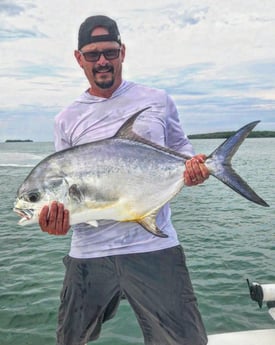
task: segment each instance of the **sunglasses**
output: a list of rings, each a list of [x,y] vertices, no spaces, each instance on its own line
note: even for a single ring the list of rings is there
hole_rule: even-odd
[[[106,60],[113,60],[118,58],[119,54],[121,49],[119,48],[117,49],[107,49],[103,51],[92,51],[84,52],[80,51],[80,52],[84,57],[86,61],[91,62],[97,62],[100,58],[102,54]]]

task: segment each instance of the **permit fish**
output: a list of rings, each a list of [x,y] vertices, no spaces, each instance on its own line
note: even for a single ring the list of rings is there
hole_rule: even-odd
[[[123,222],[137,222],[146,230],[157,236],[167,237],[156,225],[156,217],[159,209],[181,191],[184,185],[183,175],[185,167],[185,160],[192,158],[185,155],[154,143],[137,135],[133,130],[133,125],[136,119],[147,107],[130,116],[113,137],[77,146],[54,153],[44,159],[34,167],[17,191],[17,198],[14,205],[14,211],[21,216],[19,224],[24,225],[38,223],[39,213],[44,205],[50,205],[52,201],[61,202],[70,212],[70,224],[88,223],[94,226],[98,225],[98,220],[113,220]],[[262,206],[269,206],[234,170],[231,165],[231,158],[248,135],[260,120],[248,124],[240,129],[223,143],[211,154],[207,157],[205,164],[212,175],[247,199]]]

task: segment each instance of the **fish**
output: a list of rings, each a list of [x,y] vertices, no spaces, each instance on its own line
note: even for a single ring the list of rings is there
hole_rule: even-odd
[[[160,209],[181,191],[184,186],[184,180],[183,176],[186,160],[192,157],[154,143],[136,134],[133,129],[134,122],[141,113],[148,109],[147,107],[130,116],[113,137],[76,146],[51,154],[34,167],[18,189],[13,209],[21,218],[17,224],[23,225],[38,223],[40,211],[44,205],[50,205],[54,201],[63,203],[65,208],[70,211],[70,224],[87,223],[93,226],[98,226],[98,220],[112,220],[122,222],[137,222],[146,230],[158,237],[168,237],[158,227],[156,223],[156,217]],[[241,144],[252,130],[260,121],[254,121],[244,126],[226,140],[213,152],[208,156],[204,163],[209,170],[210,174],[250,201],[265,207],[269,206],[237,173],[231,166],[231,159]]]

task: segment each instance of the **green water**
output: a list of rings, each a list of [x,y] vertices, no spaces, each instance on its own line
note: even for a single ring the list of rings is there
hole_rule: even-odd
[[[263,208],[247,201],[212,177],[202,186],[184,189],[178,197],[172,201],[173,220],[186,253],[190,272],[202,315],[209,334],[230,331],[269,328],[275,327],[274,322],[268,314],[265,306],[261,309],[250,299],[246,282],[246,278],[263,283],[275,283],[275,214],[274,210],[275,162],[275,139],[247,139],[233,161],[235,168],[264,199],[270,204],[271,208]],[[0,345],[54,345],[57,309],[59,304],[59,295],[64,273],[62,258],[69,250],[70,235],[60,238],[42,233],[37,226],[21,227],[16,225],[18,218],[12,211],[16,190],[33,165],[54,149],[51,143],[1,143],[0,148],[0,286]],[[129,344],[143,344],[142,336],[134,315],[127,302],[123,302],[115,318],[104,325],[101,338],[95,344],[108,345]],[[222,140],[193,140],[197,152],[210,153]]]

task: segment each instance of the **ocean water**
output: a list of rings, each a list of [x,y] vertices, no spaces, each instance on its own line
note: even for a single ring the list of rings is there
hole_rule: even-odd
[[[275,139],[247,139],[241,147],[233,160],[233,165],[243,178],[270,204],[269,208],[258,206],[246,200],[212,177],[204,185],[184,189],[172,202],[173,220],[187,257],[187,262],[204,322],[209,334],[253,329],[274,328],[275,324],[267,312],[266,305],[261,309],[250,299],[246,279],[263,283],[275,283],[275,214],[274,209],[275,173]],[[52,143],[0,143],[0,326],[0,345],[54,345],[57,312],[64,271],[62,259],[69,249],[70,235],[63,237],[50,236],[41,232],[38,226],[21,227],[17,225],[18,217],[12,211],[17,189],[32,167],[43,158],[54,150]],[[115,318],[104,325],[101,337],[95,344],[108,345],[118,345],[143,344],[142,335],[134,315],[128,304],[123,301]],[[196,151],[208,154],[214,150],[223,140],[193,140]]]

